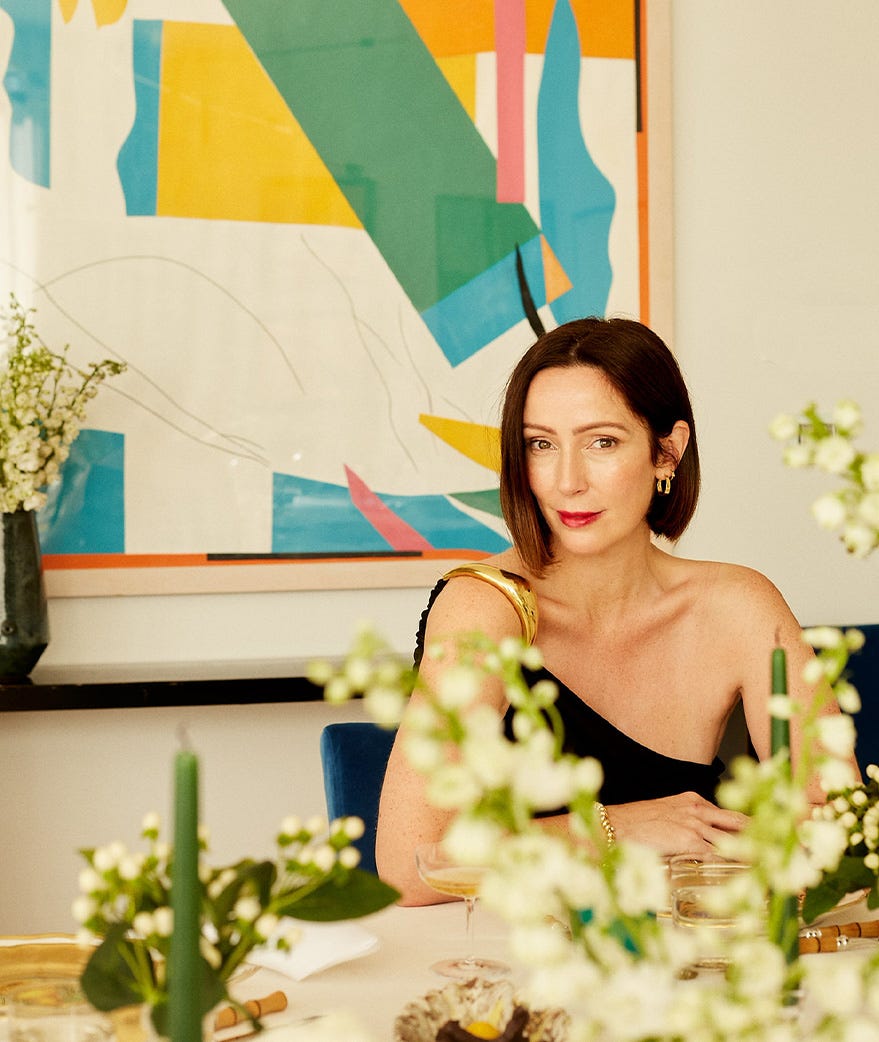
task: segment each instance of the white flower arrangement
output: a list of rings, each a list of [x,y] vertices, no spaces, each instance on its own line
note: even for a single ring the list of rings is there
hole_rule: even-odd
[[[868,835],[874,851],[879,822],[853,794],[863,825],[856,828],[837,802],[835,813],[809,818],[804,779],[813,768],[829,779],[850,777],[854,730],[850,722],[829,736],[820,717],[823,694],[803,709],[804,750],[793,778],[786,753],[760,763],[741,757],[718,795],[721,804],[748,813],[750,823],[720,851],[753,866],[730,892],[739,926],[728,942],[729,971],[695,988],[680,981],[682,973],[717,942],[702,933],[665,928],[658,917],[667,913],[668,885],[665,865],[652,849],[624,841],[609,847],[594,804],[603,777],[599,763],[563,755],[552,686],[527,687],[520,667],[540,665],[539,650],[509,639],[497,647],[478,634],[456,647],[457,665],[441,693],[426,692],[426,703],[407,716],[407,755],[427,779],[429,800],[458,812],[443,842],[458,861],[489,866],[479,897],[509,924],[511,953],[529,972],[523,995],[535,1008],[563,1007],[571,1016],[570,1039],[609,1042],[732,1042],[797,1042],[846,1039],[868,1024],[873,1038],[879,985],[879,955],[832,966],[837,987],[823,987],[826,961],[787,960],[783,942],[797,941],[798,921],[780,918],[799,894],[832,879],[852,839]],[[367,628],[357,636],[349,661],[339,671],[317,664],[311,676],[338,692],[363,693],[368,712],[376,688],[385,702],[390,674],[397,675],[401,697],[418,678],[400,663],[392,668],[393,653]],[[514,713],[515,742],[505,738],[501,714],[472,702],[486,674],[501,678]],[[839,683],[853,635],[838,642],[818,631],[820,672],[813,680],[825,693],[824,679]],[[540,828],[536,812],[561,805],[570,807],[572,838]],[[802,987],[809,993],[809,1016],[791,1017],[790,996]],[[460,753],[449,763],[448,745]]]
[[[803,912],[809,921],[832,906],[846,893],[869,888],[869,907],[879,908],[879,830],[879,775],[879,767],[869,765],[866,783],[856,784],[844,760],[843,751],[854,747],[854,724],[850,716],[860,710],[860,695],[846,679],[845,670],[850,655],[864,646],[862,632],[823,626],[806,630],[804,636],[818,653],[806,679],[815,684],[823,676],[833,687],[843,713],[839,718],[821,721],[815,738],[824,748],[839,754],[825,761],[821,779],[829,800],[819,813],[822,820],[843,828],[842,854],[833,866],[826,866],[821,882],[808,893]],[[818,526],[838,533],[847,551],[857,558],[867,558],[879,545],[879,452],[865,452],[855,447],[854,440],[862,430],[862,410],[855,401],[838,401],[830,419],[822,418],[814,404],[808,405],[799,416],[781,414],[770,424],[770,435],[786,444],[782,458],[791,467],[813,466],[844,481],[843,488],[821,495],[811,507]]]
[[[231,1001],[227,989],[230,979],[253,948],[270,942],[284,951],[296,943],[300,930],[286,920],[322,921],[358,918],[387,906],[400,895],[373,875],[358,868],[360,853],[352,844],[363,835],[363,820],[351,817],[328,822],[318,816],[305,822],[294,816],[285,818],[276,837],[276,860],[244,859],[230,866],[210,867],[203,859],[199,867],[202,933],[200,939],[202,963],[201,991],[197,998],[202,1016],[223,1000]],[[160,838],[160,818],[152,812],[143,819],[141,836],[147,843],[147,851],[132,851],[121,840],[81,852],[87,864],[79,874],[80,893],[71,906],[84,944],[100,939],[80,979],[86,996],[97,1009],[108,1011],[139,1003],[148,1006],[158,1035],[167,1035],[168,992],[165,971],[174,927],[171,903],[172,847]],[[208,849],[207,829],[199,828],[199,843],[202,854]],[[238,1009],[251,1020],[245,1007]]]
[[[69,456],[70,446],[79,435],[89,401],[94,398],[102,380],[125,371],[126,365],[113,360],[104,360],[80,370],[67,360],[68,346],[59,354],[49,349],[39,337],[26,309],[11,295],[7,313],[5,354],[0,363],[0,513],[39,510],[47,500],[46,487],[60,480],[61,466]]]
[[[867,557],[879,544],[879,452],[864,452],[853,444],[862,429],[862,413],[857,403],[845,399],[836,405],[831,418],[822,418],[814,404],[808,405],[800,415],[781,414],[772,421],[769,430],[774,439],[785,444],[783,458],[786,465],[797,468],[813,467],[842,480],[843,486],[835,491],[823,494],[812,503],[812,514],[821,528],[838,533],[847,550],[856,557]]]

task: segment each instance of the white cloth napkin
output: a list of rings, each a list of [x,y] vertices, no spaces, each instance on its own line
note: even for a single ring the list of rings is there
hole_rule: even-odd
[[[275,935],[282,936],[294,925],[301,930],[301,937],[289,952],[280,951],[273,947],[271,939],[267,945],[256,948],[248,955],[246,962],[273,970],[299,982],[330,966],[362,957],[377,949],[379,942],[376,936],[360,926],[349,922],[308,923],[289,920],[285,920]]]

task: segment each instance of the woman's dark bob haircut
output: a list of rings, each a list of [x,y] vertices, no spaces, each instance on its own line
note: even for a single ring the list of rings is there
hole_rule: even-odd
[[[682,460],[672,460],[676,475],[669,495],[654,494],[646,519],[651,531],[674,541],[681,537],[696,510],[700,486],[700,469],[694,421],[688,392],[679,368],[670,350],[652,330],[637,321],[619,318],[587,318],[571,321],[540,336],[517,364],[507,384],[501,424],[501,458],[500,497],[503,514],[514,543],[527,566],[539,576],[552,561],[549,530],[529,486],[523,431],[524,410],[527,393],[536,374],[545,369],[585,366],[601,370],[632,411],[643,423],[650,437],[654,465],[665,461],[661,439],[669,435],[676,421],[683,420],[689,425],[689,441]]]

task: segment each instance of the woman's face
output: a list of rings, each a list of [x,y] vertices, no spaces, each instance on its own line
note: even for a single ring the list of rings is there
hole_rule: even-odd
[[[523,427],[529,484],[551,533],[552,552],[591,553],[609,548],[637,532],[641,539],[649,530],[645,519],[654,491],[657,472],[671,470],[653,463],[648,428],[631,410],[600,369],[586,366],[544,369],[535,376],[526,395]]]

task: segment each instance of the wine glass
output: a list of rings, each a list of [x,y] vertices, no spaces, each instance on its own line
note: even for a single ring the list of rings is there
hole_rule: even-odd
[[[483,978],[490,979],[504,976],[510,972],[509,967],[502,962],[474,956],[473,951],[473,932],[474,910],[481,882],[486,871],[485,867],[460,865],[451,859],[440,843],[428,843],[416,846],[416,864],[419,875],[426,884],[438,892],[463,899],[465,905],[467,953],[464,957],[440,960],[430,967],[439,975],[461,979]]]

